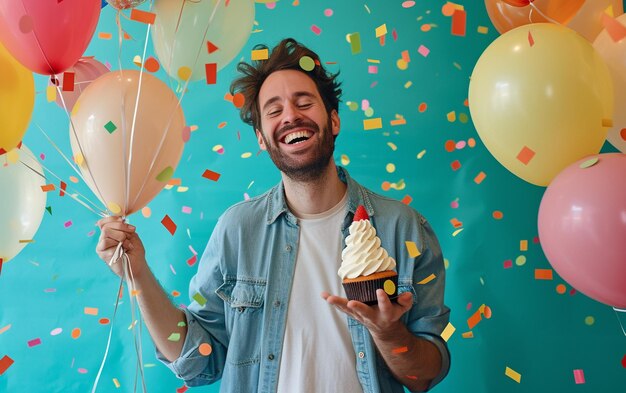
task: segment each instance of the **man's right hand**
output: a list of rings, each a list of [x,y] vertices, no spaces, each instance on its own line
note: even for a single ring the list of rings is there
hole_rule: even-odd
[[[132,273],[135,278],[138,278],[147,267],[145,256],[145,250],[141,240],[135,231],[135,227],[124,222],[121,217],[111,216],[99,220],[96,225],[100,228],[101,232],[99,240],[96,249],[98,255],[108,266],[120,242],[122,243],[122,248],[130,258]],[[124,273],[122,259],[110,265],[111,270],[121,278]]]

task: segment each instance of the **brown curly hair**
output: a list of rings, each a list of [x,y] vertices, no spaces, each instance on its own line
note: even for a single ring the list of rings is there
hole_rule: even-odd
[[[342,91],[340,87],[341,83],[336,80],[339,73],[333,74],[329,73],[322,65],[317,54],[292,38],[286,38],[273,48],[268,60],[256,60],[250,64],[245,62],[238,63],[237,70],[243,75],[231,82],[230,91],[232,95],[240,93],[244,96],[244,103],[240,110],[240,116],[243,121],[257,129],[261,130],[260,110],[258,100],[259,91],[266,78],[275,71],[286,70],[298,70],[308,75],[315,83],[328,113],[335,109],[338,113],[338,108]],[[314,60],[316,66],[310,71],[305,71],[300,65],[300,60],[303,56],[307,56]],[[254,47],[255,50],[268,49],[266,45],[259,44]]]

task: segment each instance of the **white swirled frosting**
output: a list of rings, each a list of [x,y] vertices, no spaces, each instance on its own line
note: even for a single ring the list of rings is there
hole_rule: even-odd
[[[363,219],[352,223],[349,228],[349,235],[345,238],[346,246],[342,253],[342,263],[338,271],[338,275],[343,279],[349,278],[350,279],[375,273],[394,269],[396,265],[394,258],[390,257],[385,249],[381,247],[381,243],[380,238],[376,235],[376,231],[369,219]]]

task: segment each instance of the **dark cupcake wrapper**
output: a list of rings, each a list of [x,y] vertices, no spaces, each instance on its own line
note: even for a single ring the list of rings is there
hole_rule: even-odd
[[[384,286],[385,282],[392,281],[394,285],[394,290],[393,294],[386,293],[392,302],[396,302],[398,294],[397,291],[397,284],[398,276],[394,274],[393,276],[355,282],[343,283],[343,285],[346,295],[349,300],[356,300],[369,305],[376,305],[377,303],[376,289],[385,289]]]

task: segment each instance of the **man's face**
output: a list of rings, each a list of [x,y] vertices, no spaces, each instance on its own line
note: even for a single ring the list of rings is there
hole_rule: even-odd
[[[326,110],[323,101],[313,80],[304,73],[296,70],[282,70],[273,73],[265,80],[260,90],[258,99],[262,129],[256,131],[260,148],[268,151],[272,160],[279,169],[293,180],[305,181],[317,178],[331,161],[334,148],[334,136],[338,134],[340,124],[337,112],[333,110],[330,116]]]

